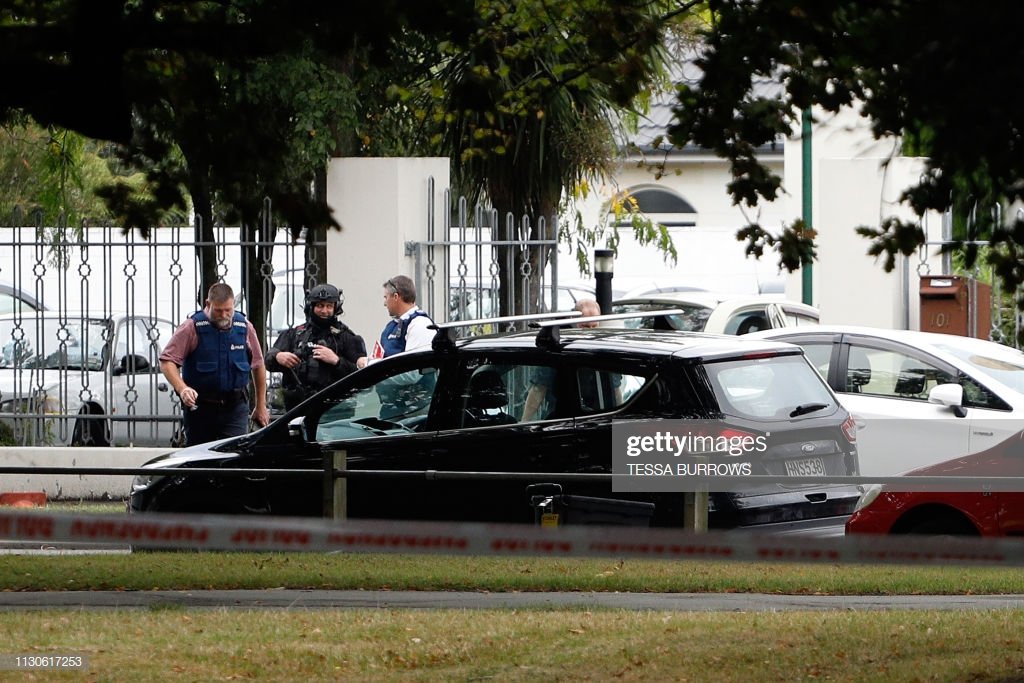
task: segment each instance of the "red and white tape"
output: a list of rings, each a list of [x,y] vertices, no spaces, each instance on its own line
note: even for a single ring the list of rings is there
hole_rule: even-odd
[[[57,543],[126,544],[139,547],[220,550],[404,553],[432,553],[461,555],[581,557],[593,556],[634,558],[829,563],[954,564],[1024,566],[1024,541],[1009,539],[943,538],[868,535],[832,538],[787,537],[741,531],[696,533],[675,529],[624,527],[569,526],[546,528],[540,526],[362,520],[342,522],[308,518],[144,514],[134,515],[75,515],[29,511],[0,511],[0,540],[48,544]]]

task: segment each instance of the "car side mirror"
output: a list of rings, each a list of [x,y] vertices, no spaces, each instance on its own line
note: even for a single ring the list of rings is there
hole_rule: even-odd
[[[957,417],[966,417],[967,412],[963,405],[963,386],[953,383],[947,383],[935,386],[929,391],[928,398],[928,402],[949,407]]]
[[[305,416],[299,416],[289,421],[287,431],[289,438],[293,440],[303,440],[304,436],[304,424]]]
[[[138,354],[123,355],[113,373],[115,375],[136,374],[149,371],[150,365],[147,358]]]

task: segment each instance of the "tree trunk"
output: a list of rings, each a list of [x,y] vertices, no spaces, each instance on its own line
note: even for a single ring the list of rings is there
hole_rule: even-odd
[[[218,281],[215,244],[213,226],[213,211],[211,198],[204,184],[198,183],[193,183],[190,193],[195,209],[195,245],[199,276],[199,290],[196,294],[197,300],[201,305],[206,299],[206,295],[210,287]]]

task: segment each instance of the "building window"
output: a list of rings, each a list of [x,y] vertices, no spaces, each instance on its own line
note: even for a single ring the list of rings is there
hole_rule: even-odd
[[[674,191],[661,187],[640,187],[625,191],[624,195],[631,197],[635,200],[638,211],[657,223],[667,227],[691,227],[696,226],[697,210],[687,201]]]

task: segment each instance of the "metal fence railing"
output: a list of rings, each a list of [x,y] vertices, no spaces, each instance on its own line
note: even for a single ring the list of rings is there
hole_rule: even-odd
[[[174,443],[180,431],[180,404],[159,371],[159,355],[174,329],[187,315],[202,307],[200,250],[213,251],[217,276],[236,290],[239,309],[245,311],[254,294],[245,290],[246,272],[259,274],[255,281],[268,304],[263,343],[268,346],[280,331],[302,320],[306,241],[293,241],[287,229],[278,230],[274,241],[263,240],[236,227],[214,226],[212,242],[198,241],[193,226],[175,225],[152,228],[148,240],[135,232],[125,233],[113,225],[54,229],[37,221],[34,225],[0,228],[0,343],[0,444],[35,445],[168,445]]]

